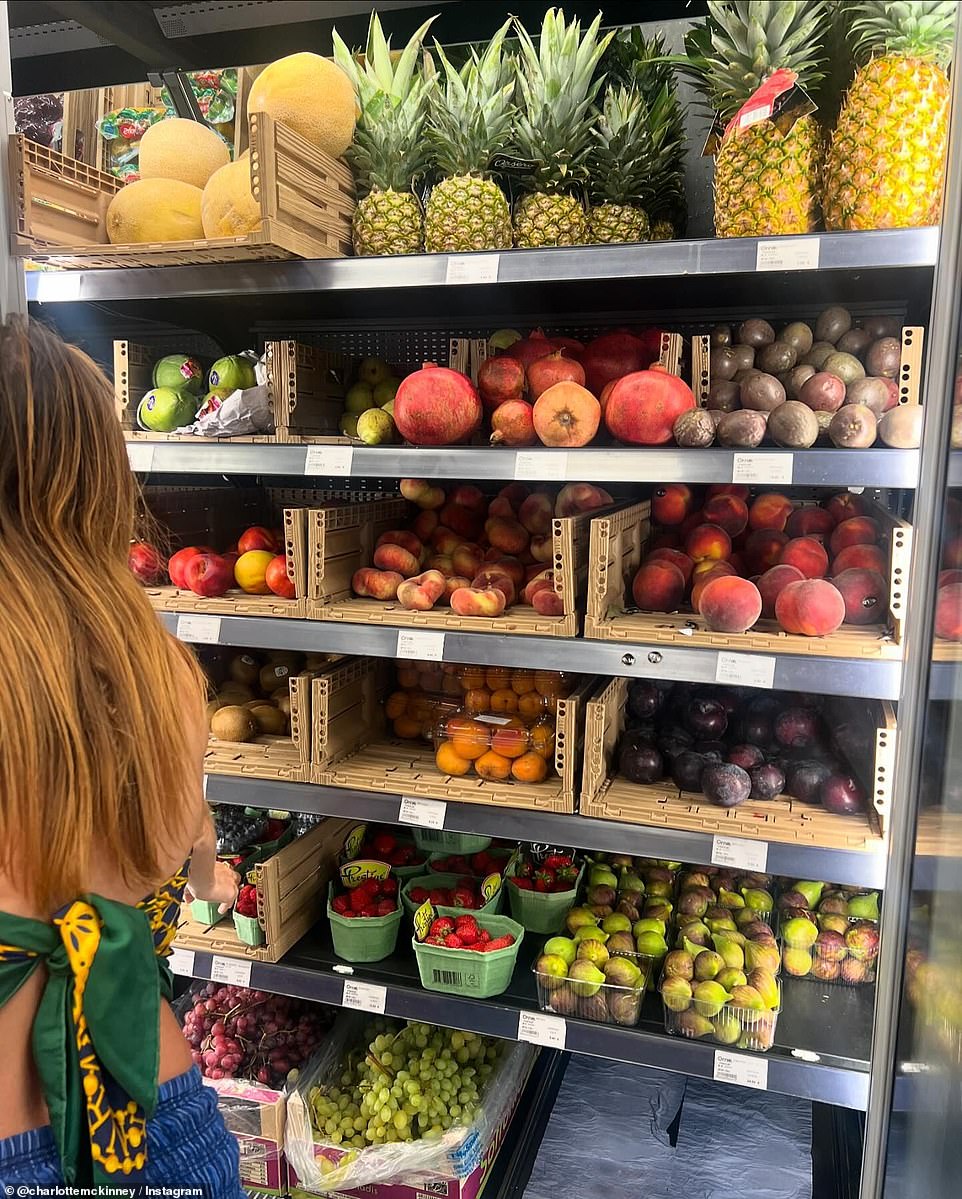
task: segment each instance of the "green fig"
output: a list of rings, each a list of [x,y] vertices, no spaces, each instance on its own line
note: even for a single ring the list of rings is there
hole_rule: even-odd
[[[705,921],[713,934],[728,931],[737,931],[737,928],[732,917],[726,917],[722,918],[712,919]]]
[[[780,995],[777,980],[773,972],[762,968],[755,968],[750,971],[748,978],[748,984],[760,994],[766,1007],[770,1009],[777,1009],[780,1005]]]
[[[872,893],[853,896],[848,903],[848,916],[866,920],[878,921],[880,916],[879,907],[879,899],[877,891]]]
[[[577,944],[569,938],[561,936],[556,936],[549,939],[543,947],[543,954],[561,957],[569,967],[575,959],[577,952]]]
[[[785,947],[782,952],[782,966],[787,974],[797,977],[805,977],[811,972],[813,963],[812,955],[807,948],[795,948]]]
[[[607,865],[593,865],[589,871],[588,886],[592,887],[600,885],[605,885],[617,889],[618,879],[614,872]]]
[[[707,950],[695,957],[694,966],[694,978],[698,981],[713,980],[725,966],[725,961],[719,953],[711,950]]]
[[[693,978],[694,962],[693,956],[684,950],[675,949],[669,952],[663,961],[662,970],[665,978],[678,977],[689,980]]]
[[[634,939],[630,932],[617,932],[610,935],[608,940],[605,944],[611,956],[619,954],[633,954],[636,952]]]
[[[721,1044],[733,1044],[738,1041],[742,1031],[741,1024],[736,1013],[726,1008],[712,1021],[715,1037]]]
[[[734,917],[735,923],[737,928],[742,929],[754,922],[758,919],[758,914],[752,909],[746,906],[735,913]]]
[[[570,968],[568,976],[568,987],[576,995],[583,997],[590,997],[596,995],[605,980],[605,975],[593,962],[583,960],[576,960]]]
[[[766,1005],[762,996],[755,987],[746,984],[735,987],[731,994],[731,1002],[734,1007],[756,1011],[765,1011]]]
[[[614,986],[625,987],[636,987],[640,985],[643,976],[640,968],[632,961],[626,958],[610,958],[602,967],[607,983]]]
[[[620,932],[632,931],[632,923],[624,914],[618,913],[614,913],[603,918],[601,925],[602,930],[610,934]]]
[[[569,934],[574,934],[579,927],[590,925],[594,925],[598,922],[595,917],[587,908],[575,906],[570,909],[565,918],[565,926]]]
[[[806,899],[810,909],[815,910],[826,884],[819,881],[806,881],[802,880],[795,883],[791,890],[796,891],[803,895]]]
[[[586,938],[578,943],[577,955],[576,960],[588,960],[601,967],[608,961],[610,955],[605,943],[600,940],[592,938]]]
[[[660,936],[664,936],[666,930],[665,925],[662,921],[650,918],[642,918],[636,922],[631,928],[632,933],[636,938],[646,933],[656,933]]]
[[[728,992],[714,980],[705,980],[697,983],[693,990],[694,1005],[697,1012],[709,1019],[717,1015],[727,1001],[731,998]]]
[[[812,921],[803,916],[798,916],[790,919],[781,926],[781,934],[785,945],[791,948],[808,949],[814,944],[819,932],[817,925]]]
[[[757,912],[768,912],[774,909],[774,900],[771,894],[767,890],[751,888],[744,891],[744,899],[747,906]]]
[[[714,1029],[710,1020],[703,1015],[691,1008],[679,1014],[675,1023],[676,1030],[683,1035],[692,1038],[697,1038],[714,1034]]]
[[[598,940],[604,943],[608,938],[608,934],[595,924],[583,925],[575,930],[573,939],[577,944],[590,939]]]
[[[722,889],[719,893],[719,905],[730,910],[743,909],[746,905],[746,900],[739,894],[735,892]]]
[[[711,944],[711,930],[700,921],[696,921],[683,927],[683,936],[684,948],[689,949],[689,944],[708,948]]]
[[[644,893],[646,888],[643,880],[631,870],[626,869],[621,872],[620,877],[618,881],[617,888],[620,892],[628,891]]]
[[[661,994],[665,1007],[674,1012],[684,1012],[690,1007],[692,1000],[692,987],[689,981],[683,978],[675,976],[663,980],[661,987]]]
[[[668,951],[667,943],[662,935],[653,931],[646,931],[636,938],[636,949],[639,954],[659,959],[666,955]]]
[[[727,990],[731,991],[737,986],[746,985],[748,980],[745,974],[742,970],[732,967],[724,967],[716,976],[716,981]]]
[[[745,964],[745,957],[741,946],[735,941],[727,937],[716,935],[713,939],[716,951],[721,957],[725,966],[741,970]]]
[[[535,970],[543,987],[548,990],[552,990],[561,984],[568,972],[568,964],[559,955],[544,953],[535,962]]]
[[[694,958],[704,952],[710,952],[705,946],[691,942],[685,937],[683,940],[683,950]]]
[[[745,967],[750,971],[761,968],[774,974],[778,969],[780,957],[777,945],[748,942],[744,948]]]

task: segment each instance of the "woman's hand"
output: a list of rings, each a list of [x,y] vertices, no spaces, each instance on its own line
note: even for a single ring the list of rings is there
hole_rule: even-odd
[[[240,875],[225,862],[215,861],[209,885],[199,886],[192,874],[186,892],[188,900],[195,899],[218,904],[218,913],[223,915],[233,906],[236,900],[240,883]]]

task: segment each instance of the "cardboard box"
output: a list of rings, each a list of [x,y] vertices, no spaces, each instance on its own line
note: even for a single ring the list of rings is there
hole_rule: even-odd
[[[289,1187],[287,1160],[283,1150],[286,1118],[286,1093],[240,1080],[213,1080],[205,1078],[204,1083],[218,1093],[218,1107],[228,1130],[237,1140],[240,1151],[240,1176],[246,1190],[267,1195],[286,1195]]]

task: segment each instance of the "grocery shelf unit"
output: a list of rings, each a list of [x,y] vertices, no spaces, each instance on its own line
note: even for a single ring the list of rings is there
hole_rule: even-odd
[[[765,313],[774,316],[810,314],[828,303],[843,303],[862,314],[899,311],[906,320],[935,330],[944,313],[930,311],[937,274],[954,268],[938,229],[910,229],[776,239],[699,240],[470,255],[276,262],[32,273],[25,280],[30,309],[74,340],[102,348],[111,338],[155,336],[158,344],[180,330],[227,342],[248,328],[258,336],[316,334],[361,340],[371,353],[381,335],[513,325],[642,322],[661,315],[693,327]],[[601,483],[732,482],[735,454],[722,449],[592,449],[571,451],[561,466],[551,451],[356,447],[320,458],[304,445],[130,443],[131,468],[146,476],[183,485],[221,475],[292,482],[310,472],[320,485],[376,487],[405,475],[476,481],[572,479]],[[864,1160],[882,1155],[892,1090],[890,1051],[901,973],[898,951],[884,942],[878,987],[847,991],[829,1019],[814,985],[788,980],[788,987],[808,987],[809,1001],[783,1011],[775,1047],[764,1059],[769,1089],[869,1112]],[[883,922],[892,941],[906,900],[914,830],[917,721],[927,667],[916,650],[905,661],[774,655],[774,688],[900,700],[900,752],[896,768],[893,833],[875,852],[768,844],[768,870],[886,889]],[[345,973],[382,988],[385,1012],[506,1037],[518,1037],[519,1014],[537,1009],[533,983],[523,961],[507,994],[485,1002],[422,991],[409,960],[358,968],[339,966],[322,934],[310,934],[278,964],[250,962],[250,985],[335,1004],[343,1003]],[[943,404],[947,354],[944,338],[927,345],[926,426],[922,450],[810,450],[794,453],[793,487],[850,487],[886,491],[892,504],[911,502],[923,534],[915,543],[913,569],[933,561],[933,534],[925,525],[943,482],[940,420],[931,414]],[[444,634],[443,660],[715,683],[719,654],[714,650],[465,632]],[[710,863],[715,849],[711,835],[572,816],[447,803],[443,817],[447,829]],[[159,616],[177,636],[203,643],[395,657],[396,628],[239,616],[181,617],[170,611]],[[205,788],[211,801],[398,823],[402,796],[210,775]],[[715,1046],[665,1035],[647,1011],[638,1029],[565,1021],[567,1050],[713,1078]],[[924,589],[909,599],[908,645],[928,644]],[[180,951],[174,965],[183,973],[209,979],[217,964],[212,954]],[[866,1166],[863,1199],[881,1195],[879,1169]],[[781,247],[783,266],[773,270],[758,267],[773,244]],[[957,194],[962,169],[957,153],[950,166],[949,198]],[[952,138],[958,147],[962,118],[957,105]],[[953,460],[950,478],[962,482],[962,468]]]

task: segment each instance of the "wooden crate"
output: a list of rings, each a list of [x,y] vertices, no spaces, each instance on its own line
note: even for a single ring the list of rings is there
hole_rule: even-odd
[[[860,775],[873,804],[865,817],[838,816],[815,806],[800,803],[787,796],[769,802],[750,801],[729,810],[713,804],[703,795],[680,791],[671,780],[648,785],[633,783],[617,775],[615,754],[625,723],[625,705],[630,680],[616,677],[588,702],[586,707],[585,758],[579,813],[584,816],[714,835],[741,837],[834,849],[874,852],[880,848],[893,786],[896,724],[892,706],[885,702],[847,701],[850,719],[873,749],[870,762],[853,760],[849,763]],[[842,710],[836,707],[833,718]]]
[[[565,613],[555,617],[539,615],[530,605],[512,604],[501,617],[462,617],[444,607],[424,612],[407,610],[396,602],[357,598],[351,593],[351,579],[356,569],[371,565],[376,541],[382,532],[402,527],[410,510],[403,499],[374,504],[354,504],[347,508],[312,510],[307,515],[309,564],[307,586],[307,616],[312,619],[451,631],[469,631],[511,634],[569,637],[577,636],[588,578],[588,552],[592,519],[599,510],[568,517],[552,519],[553,556],[547,564],[554,571],[554,589],[562,598]],[[614,506],[599,511],[615,512]]]
[[[899,375],[899,404],[919,404],[922,373],[922,359],[925,331],[922,326],[904,326],[901,331],[901,344],[902,348]],[[710,335],[704,334],[692,337],[691,359],[692,363],[692,389],[698,403],[702,406],[707,405],[711,376],[711,356]]]
[[[585,704],[597,685],[597,679],[588,676],[568,698],[556,700],[555,775],[538,784],[496,783],[473,777],[446,777],[435,766],[433,748],[419,741],[397,739],[390,733],[382,708],[388,682],[386,663],[354,658],[314,680],[312,691],[313,753],[313,782],[352,789],[541,811],[571,813],[575,812],[580,765],[583,757]]]
[[[911,550],[912,526],[875,505],[871,514],[888,531],[890,625],[842,625],[836,632],[820,638],[784,633],[774,620],[761,619],[745,634],[710,632],[699,614],[688,611],[667,614],[636,611],[629,602],[631,582],[644,556],[651,532],[650,501],[644,501],[591,520],[590,572],[584,637],[592,639],[760,653],[782,653],[876,659],[900,659]]]
[[[343,411],[350,361],[348,356],[315,348],[292,340],[266,342],[265,350],[268,392],[275,420],[276,440],[288,443],[312,442],[350,444],[350,439],[339,434],[338,421]]]
[[[266,259],[343,257],[351,252],[351,225],[354,206],[354,182],[349,168],[262,112],[249,116],[251,190],[261,209],[261,229],[242,236],[163,243],[108,244],[105,219],[108,205],[123,183],[105,172],[15,135],[11,142],[13,254],[68,269],[185,265]]]
[[[338,818],[327,818],[255,868],[258,873],[258,920],[265,933],[265,944],[256,948],[240,941],[229,917],[209,929],[190,918],[188,905],[184,905],[173,947],[194,951],[267,962],[277,962],[313,925],[325,912],[327,887],[337,868],[337,857],[347,833],[354,822]]]

